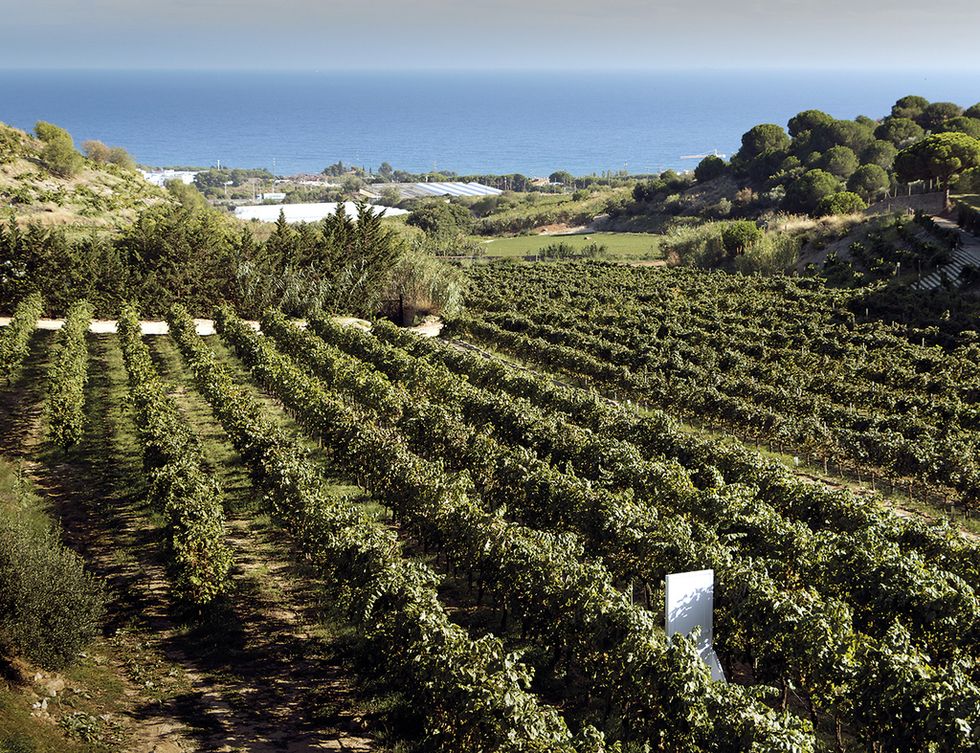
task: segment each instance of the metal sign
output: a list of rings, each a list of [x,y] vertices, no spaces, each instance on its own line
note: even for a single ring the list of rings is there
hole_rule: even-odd
[[[717,656],[712,647],[713,637],[713,599],[714,571],[710,569],[697,571],[670,574],[666,575],[665,604],[665,629],[668,639],[675,634],[690,635],[697,630],[696,646],[699,653],[711,671],[712,679],[725,681],[725,676]]]

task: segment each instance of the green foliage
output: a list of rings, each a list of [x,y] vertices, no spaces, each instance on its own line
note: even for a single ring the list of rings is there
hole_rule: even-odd
[[[21,300],[17,306],[10,323],[0,331],[0,376],[9,380],[12,373],[21,363],[28,354],[30,341],[34,333],[37,321],[43,312],[43,304],[41,296],[35,293]]]
[[[916,122],[926,130],[932,132],[937,132],[942,129],[945,123],[950,119],[962,115],[963,111],[959,105],[951,102],[935,102],[926,106],[920,115],[916,118]]]
[[[937,179],[942,186],[947,186],[952,177],[966,170],[980,165],[980,141],[965,134],[953,132],[930,135],[901,151],[896,157],[895,166],[900,180],[906,182]]]
[[[558,183],[567,186],[574,185],[574,176],[567,171],[560,170],[554,172],[549,175],[549,181],[553,183]]]
[[[188,184],[179,179],[172,179],[165,182],[165,187],[171,197],[177,200],[184,209],[190,212],[199,213],[205,212],[209,207],[207,200],[194,184]]]
[[[980,102],[971,106],[964,111],[964,116],[975,119],[980,119]]]
[[[0,520],[0,641],[33,662],[47,668],[58,669],[71,663],[99,631],[105,610],[106,599],[102,585],[85,571],[82,559],[63,546],[54,531],[38,530],[15,519]]]
[[[427,751],[491,750],[566,753],[579,749],[561,717],[526,690],[531,672],[493,636],[474,640],[449,618],[438,597],[435,576],[427,566],[403,556],[398,536],[386,523],[365,514],[361,508],[325,493],[321,466],[297,443],[271,422],[246,389],[239,387],[198,337],[186,312],[176,308],[170,316],[171,332],[194,371],[200,389],[242,455],[275,518],[292,534],[305,566],[317,572],[332,598],[375,648],[378,668],[392,685],[405,694],[420,719]],[[459,484],[441,485],[445,476],[433,467],[413,463],[400,442],[378,432],[362,414],[355,414],[327,396],[322,388],[273,349],[266,338],[258,339],[229,311],[221,310],[217,321],[223,336],[231,339],[253,373],[282,395],[306,422],[317,411],[323,419],[312,424],[334,450],[334,464],[359,463],[354,473],[367,478],[407,526],[421,525],[433,507],[448,514],[447,523],[466,501]],[[272,313],[263,322],[264,328],[309,338]],[[375,394],[376,377],[359,374],[364,394]],[[465,509],[480,517],[480,511],[466,504]]]
[[[875,140],[860,153],[860,160],[862,165],[876,165],[888,171],[892,168],[898,150],[890,141],[880,140]]]
[[[407,308],[418,313],[431,313],[438,312],[445,316],[454,316],[462,309],[466,280],[457,268],[440,261],[427,251],[420,249],[414,249],[401,255],[393,267],[386,297],[391,301],[401,300]]]
[[[82,149],[87,157],[94,162],[107,165],[117,165],[125,170],[136,170],[136,162],[122,146],[107,146],[100,141],[92,139],[82,142]]]
[[[803,174],[799,179],[787,186],[784,206],[791,211],[805,213],[813,213],[822,199],[827,196],[836,193],[840,187],[840,182],[837,177],[823,170],[817,169],[812,169]]]
[[[222,494],[213,473],[206,463],[199,444],[173,398],[159,378],[146,345],[142,339],[137,313],[133,307],[126,307],[120,316],[119,331],[138,427],[143,444],[144,466],[147,470],[151,501],[166,520],[168,564],[174,592],[178,600],[196,608],[204,607],[226,591],[230,582],[231,554],[226,543]]]
[[[57,126],[40,120],[35,127],[36,136],[44,143],[39,157],[43,165],[51,172],[59,177],[68,178],[72,177],[80,171],[84,164],[82,156],[75,149],[72,138],[67,131]]]
[[[945,120],[942,125],[935,129],[940,132],[957,132],[964,133],[980,140],[980,119],[963,116],[957,116]]]
[[[885,119],[875,131],[874,134],[877,139],[890,142],[898,148],[902,148],[922,138],[925,134],[924,129],[911,118],[897,117],[893,116]]]
[[[60,333],[61,344],[50,375],[47,405],[49,431],[52,441],[63,448],[68,448],[78,443],[83,436],[85,392],[88,370],[88,352],[86,339],[92,315],[92,308],[85,300],[72,304]]]
[[[4,164],[22,156],[25,147],[22,133],[18,130],[0,122],[0,164]]]
[[[858,168],[850,177],[847,182],[847,190],[858,195],[866,202],[870,203],[875,201],[888,191],[890,184],[888,173],[880,166],[876,164],[865,164]]]
[[[474,218],[467,208],[459,204],[441,201],[433,201],[422,205],[409,213],[406,220],[407,224],[418,227],[428,234],[436,236],[448,236],[471,232],[474,224]]]
[[[706,182],[722,176],[726,171],[727,167],[724,160],[714,155],[708,155],[699,162],[694,172],[696,180],[700,183]]]
[[[781,126],[774,124],[761,124],[753,127],[742,136],[742,146],[738,153],[739,159],[746,162],[767,153],[785,151],[790,146],[790,139],[786,132]]]
[[[866,209],[868,205],[862,197],[856,193],[849,191],[841,191],[823,197],[818,203],[815,212],[819,216],[850,214],[858,213]]]
[[[891,116],[895,118],[901,118],[914,120],[921,116],[924,111],[929,104],[928,100],[920,96],[910,95],[899,99],[891,109]]]
[[[791,137],[796,138],[806,131],[810,131],[815,127],[821,124],[827,124],[833,122],[834,118],[828,114],[822,111],[813,109],[801,112],[791,118],[788,123],[788,130]]]
[[[750,246],[763,236],[763,231],[752,221],[742,220],[725,224],[721,231],[722,243],[729,257],[734,257],[742,253]]]
[[[823,153],[819,161],[819,167],[837,177],[845,180],[859,167],[859,161],[857,156],[851,148],[844,146],[834,146]]]
[[[875,138],[872,129],[863,124],[847,120],[834,120],[828,123],[817,124],[809,133],[809,138],[802,138],[794,143],[794,151],[799,152],[800,146],[804,144],[807,151],[813,150],[824,152],[836,146],[843,146],[859,153],[869,146]]]

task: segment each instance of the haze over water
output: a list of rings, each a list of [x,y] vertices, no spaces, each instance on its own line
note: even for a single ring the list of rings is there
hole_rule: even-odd
[[[376,168],[385,160],[398,169],[420,172],[435,168],[465,173],[521,173],[540,176],[562,168],[579,175],[626,169],[633,174],[695,167],[696,161],[680,157],[717,150],[728,155],[738,149],[741,133],[760,121],[781,123],[803,109],[820,108],[838,117],[884,116],[896,99],[909,93],[968,106],[980,100],[979,73],[723,71],[480,73],[386,73],[27,71],[0,71],[0,120],[30,130],[36,120],[48,120],[69,129],[78,144],[90,137],[127,148],[141,164],[153,165],[266,167],[278,173],[317,172],[336,161]]]

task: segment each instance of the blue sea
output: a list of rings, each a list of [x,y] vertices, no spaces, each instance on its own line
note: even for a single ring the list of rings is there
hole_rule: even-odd
[[[90,138],[125,147],[144,165],[265,167],[279,174],[319,171],[335,161],[375,168],[384,162],[408,171],[451,170],[461,174],[518,172],[542,176],[561,168],[580,175],[623,170],[638,174],[696,165],[682,156],[737,150],[742,132],[758,122],[784,123],[798,111],[816,107],[839,117],[884,116],[897,98],[911,93],[968,106],[980,100],[980,72],[708,71],[559,73],[411,72],[202,72],[0,71],[0,120],[28,130],[40,119],[66,127],[79,143]]]

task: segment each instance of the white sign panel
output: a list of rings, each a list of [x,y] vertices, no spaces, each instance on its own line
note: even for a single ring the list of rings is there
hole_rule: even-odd
[[[665,629],[668,639],[675,634],[690,635],[699,629],[696,645],[697,649],[709,668],[713,679],[724,681],[725,677],[717,656],[712,648],[713,634],[713,596],[714,574],[713,570],[705,570],[670,574],[666,575],[665,604]]]

